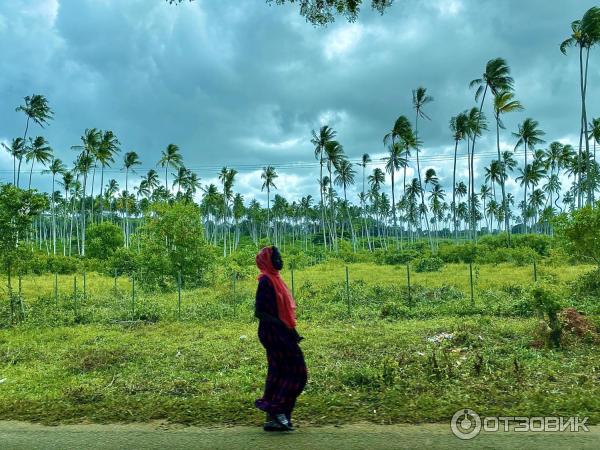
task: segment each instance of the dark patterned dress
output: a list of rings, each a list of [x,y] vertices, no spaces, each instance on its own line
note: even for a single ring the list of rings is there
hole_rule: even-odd
[[[278,318],[277,305],[275,291],[267,277],[262,277],[259,281],[256,297],[255,310],[255,315],[259,319],[258,336],[261,343],[266,350],[268,366],[264,395],[255,402],[256,407],[272,415],[279,414],[285,414],[290,417],[297,398],[303,390],[307,381],[307,370],[303,354],[299,346],[300,337],[295,329],[290,329]]]

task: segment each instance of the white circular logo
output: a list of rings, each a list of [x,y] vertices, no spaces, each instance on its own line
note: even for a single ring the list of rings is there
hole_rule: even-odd
[[[482,426],[481,417],[471,409],[461,409],[454,414],[451,420],[451,430],[455,436],[463,440],[467,440],[475,438],[480,433]]]

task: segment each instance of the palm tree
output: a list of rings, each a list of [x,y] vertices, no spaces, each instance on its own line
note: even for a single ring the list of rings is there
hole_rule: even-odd
[[[269,165],[269,166],[263,168],[263,171],[261,175],[261,179],[264,180],[261,190],[267,189],[267,226],[268,224],[267,233],[267,238],[269,237],[271,225],[270,216],[270,192],[271,188],[276,189],[277,188],[274,182],[278,177],[278,175],[274,167]]]
[[[343,188],[344,196],[344,205],[347,215],[348,222],[350,227],[353,246],[353,251],[356,251],[356,247],[355,236],[347,198],[347,187],[353,185],[355,181],[355,177],[356,173],[353,168],[352,163],[345,158],[342,158],[338,163],[335,169],[336,178],[335,179],[335,184]]]
[[[520,186],[524,188],[523,211],[523,215],[525,231],[527,231],[527,216],[526,212],[527,206],[527,193],[529,185],[530,186],[536,187],[542,178],[544,174],[544,171],[541,165],[535,162],[526,165],[523,169],[519,169],[520,174],[516,179],[517,182],[520,182]]]
[[[331,224],[331,241],[335,247],[337,245],[337,234],[335,212],[333,197],[334,193],[333,186],[333,170],[340,160],[344,158],[344,153],[342,145],[336,141],[330,141],[325,144],[324,151],[327,161],[327,167],[329,175],[329,200]]]
[[[166,149],[161,152],[161,158],[157,164],[165,169],[165,187],[168,191],[169,188],[168,183],[168,172],[169,168],[177,169],[182,165],[183,161],[180,151],[179,147],[174,144],[169,144]]]
[[[112,131],[104,131],[100,144],[96,153],[96,160],[100,163],[101,167],[100,194],[100,213],[101,221],[103,221],[104,200],[103,196],[104,178],[104,171],[106,167],[110,167],[110,164],[114,163],[114,156],[120,151],[119,147],[120,143]]]
[[[21,160],[24,155],[26,150],[25,141],[21,138],[16,138],[11,141],[10,147],[3,143],[2,144],[3,148],[12,156],[13,160],[13,185],[16,186],[17,184],[17,175],[16,162],[17,160],[21,161]]]
[[[514,94],[508,90],[502,90],[497,93],[494,98],[494,112],[496,120],[496,129],[498,160],[501,171],[501,177],[502,203],[504,210],[505,226],[505,230],[508,236],[508,245],[511,246],[511,240],[509,226],[509,218],[506,210],[507,206],[506,201],[505,182],[507,177],[505,169],[503,165],[500,148],[500,129],[506,129],[500,117],[504,114],[523,110],[523,107],[520,102],[514,99]]]
[[[51,163],[47,169],[42,172],[44,174],[52,174],[52,193],[56,192],[55,191],[55,181],[56,175],[64,173],[66,169],[64,165],[61,160],[57,158],[53,158]],[[56,221],[55,206],[54,195],[52,195],[51,198],[52,230],[53,250],[53,254],[56,255]]]
[[[26,142],[29,125],[31,120],[42,128],[52,119],[54,114],[48,104],[48,102],[44,95],[34,94],[31,97],[27,95],[24,99],[26,103],[16,108],[16,112],[22,112],[27,116],[25,131],[23,137],[23,143]],[[17,175],[17,188],[19,185],[20,168],[22,160],[22,155],[19,161]]]
[[[480,108],[473,107],[469,112],[467,118],[467,133],[472,141],[472,145],[468,164],[469,168],[469,203],[470,207],[469,211],[471,224],[471,237],[474,241],[476,239],[475,204],[476,200],[475,187],[474,152],[475,148],[474,145],[476,138],[482,135],[483,131],[487,130],[487,125],[486,118],[480,107]]]
[[[586,152],[589,154],[588,128],[586,104],[587,83],[589,56],[591,47],[600,41],[600,7],[592,7],[586,12],[582,18],[571,23],[571,36],[561,43],[560,48],[561,52],[566,55],[568,48],[575,46],[579,48],[580,83],[581,105],[580,129],[579,152],[579,159],[582,155],[583,138],[585,137]],[[577,201],[579,208],[581,205],[581,195],[578,195]],[[581,173],[579,173],[577,183],[581,185]],[[586,54],[584,63],[584,49]],[[588,195],[588,202],[590,200]],[[581,192],[580,186],[579,191]]]
[[[233,197],[233,187],[235,176],[237,175],[237,171],[234,169],[228,169],[227,167],[223,167],[219,175],[219,179],[222,183],[223,189],[223,228],[224,256],[228,255],[227,254],[227,235],[229,231],[227,224],[227,217],[229,206],[229,202]]]
[[[395,191],[395,173],[408,162],[403,157],[402,147],[398,141],[388,146],[388,156],[384,158],[386,172],[391,175],[392,208],[393,222],[395,229],[397,226],[396,210]]]
[[[322,184],[323,176],[323,168],[325,156],[324,152],[326,144],[334,139],[337,133],[327,125],[325,125],[320,128],[317,134],[313,129],[311,142],[315,147],[314,152],[315,158],[319,160],[320,168],[320,172],[319,183],[321,184],[320,188],[321,206],[320,204],[321,212],[321,226],[323,235],[324,245],[327,248],[327,243],[325,225],[324,193]]]
[[[527,161],[528,149],[534,151],[536,146],[545,142],[542,138],[546,133],[538,129],[539,123],[535,120],[531,118],[527,118],[523,123],[518,126],[518,132],[512,134],[518,139],[515,149],[516,150],[523,146],[525,155],[524,163],[525,167],[528,163]]]
[[[182,186],[185,186],[190,175],[190,171],[186,168],[180,165],[177,169],[177,173],[172,184],[172,187],[178,186],[177,193],[179,194],[181,190]]]
[[[123,166],[126,172],[126,184],[125,191],[123,197],[126,199],[129,194],[128,185],[128,176],[130,171],[134,174],[134,167],[142,164],[138,155],[135,151],[130,151],[132,152],[128,152],[124,155]],[[125,247],[129,249],[129,239],[130,235],[129,222],[129,201],[125,201],[125,218],[126,222],[125,231]]]
[[[458,230],[456,218],[456,187],[457,151],[459,142],[468,136],[468,116],[466,111],[451,118],[450,123],[450,129],[453,135],[455,142],[452,187],[453,185],[452,206],[453,222],[456,239],[458,239]]]
[[[29,177],[28,190],[31,190],[32,175],[34,163],[40,163],[44,166],[51,162],[52,158],[52,151],[51,147],[47,145],[48,143],[43,137],[39,136],[34,139],[30,139],[30,144],[26,151],[25,157],[27,162],[31,161],[31,164]]]

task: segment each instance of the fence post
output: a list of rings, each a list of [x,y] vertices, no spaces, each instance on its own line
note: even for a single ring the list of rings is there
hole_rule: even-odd
[[[294,270],[294,265],[292,261],[291,270],[291,280],[292,296],[295,297],[295,287]]]
[[[54,296],[55,304],[58,305],[58,275],[56,272],[54,275]]]
[[[348,266],[345,267],[346,279],[346,290],[347,298],[348,314],[350,317],[351,313],[351,301],[350,296],[349,277],[349,270]]]
[[[409,306],[412,306],[412,295],[411,288],[410,269],[410,263],[407,263],[406,267],[407,271],[407,280],[408,296],[408,300]]]
[[[18,279],[18,291],[19,305],[21,313],[21,320],[25,320],[25,312],[24,305],[22,297],[22,276],[23,275],[19,274]]]
[[[73,289],[74,295],[74,309],[76,320],[78,316],[78,311],[77,292],[77,277],[78,276],[74,275]]]
[[[473,276],[472,264],[470,261],[469,265],[470,275],[470,289],[471,305],[474,306],[474,295]]]
[[[133,272],[132,275],[132,319],[133,321],[135,317],[135,272]]]
[[[533,262],[533,266],[534,282],[537,282],[538,279],[537,274],[537,267],[536,260],[534,257]]]
[[[114,272],[114,289],[116,293],[117,290],[117,269],[115,269]]]
[[[83,274],[83,300],[85,301],[87,298],[87,289],[86,276],[86,272],[84,269]]]
[[[178,277],[177,281],[178,285],[178,320],[181,320],[181,271],[178,271]]]
[[[234,312],[234,316],[238,315],[237,314],[237,306],[236,287],[236,282],[237,276],[236,272],[234,272],[232,281],[233,283],[233,300]]]

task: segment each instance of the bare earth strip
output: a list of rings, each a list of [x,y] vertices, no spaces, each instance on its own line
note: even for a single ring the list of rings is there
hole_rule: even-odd
[[[556,449],[600,449],[600,427],[590,427],[590,432],[568,433],[484,433],[471,441],[462,441],[451,434],[447,424],[408,425],[386,425],[356,424],[340,426],[314,427],[299,428],[296,432],[285,434],[268,434],[256,427],[213,427],[209,428],[189,427],[156,423],[119,425],[68,425],[51,427],[27,423],[6,421],[0,423],[0,446],[3,450],[30,449],[195,449],[227,450],[248,449],[341,449],[345,450],[364,449],[514,449],[519,448],[551,450]]]

